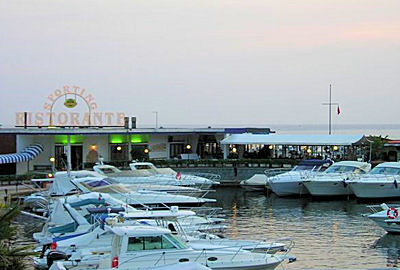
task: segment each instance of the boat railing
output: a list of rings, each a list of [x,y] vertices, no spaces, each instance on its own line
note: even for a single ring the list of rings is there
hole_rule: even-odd
[[[237,258],[238,254],[244,252],[244,248],[248,245],[242,245],[240,246],[236,246],[234,251],[232,247],[214,247],[211,249],[207,249],[197,250],[189,249],[192,251],[200,251],[198,255],[192,260],[195,262],[202,262],[206,265],[209,259],[208,255],[214,251],[230,251],[230,253],[219,254],[218,256],[223,257],[231,262],[238,260],[242,261],[244,258]],[[154,266],[157,266],[162,261],[165,265],[167,262],[167,255],[173,256],[176,254],[182,254],[182,250],[177,250],[173,251],[162,251],[160,255],[155,259],[155,253],[149,253],[141,255],[136,255],[123,261],[121,260],[119,266],[123,265],[127,263],[134,263],[135,261],[142,262],[146,260],[147,256],[148,260],[154,262]],[[261,254],[259,253],[247,252],[246,254],[249,260],[252,254]],[[265,251],[265,260],[269,256],[276,256]],[[293,245],[285,251],[284,256],[288,254],[294,245]]]
[[[367,182],[371,180],[382,180],[386,182],[393,182],[393,184],[396,180],[400,186],[400,176],[398,175],[387,175],[381,174],[377,175],[365,174],[355,174],[357,175],[353,175],[353,179],[351,180],[363,181]]]
[[[276,169],[266,169],[264,172],[265,175],[269,178],[269,177],[273,177],[290,171],[293,169],[290,168],[280,168]]]
[[[186,175],[185,173],[184,176],[191,176],[191,175],[193,176],[202,177],[212,181],[217,181],[217,183],[220,179],[221,181],[221,175],[217,174],[210,173],[198,172],[194,172],[196,173],[191,173]]]
[[[367,205],[366,207],[373,213],[382,212],[380,211],[386,210],[392,207],[400,209],[400,204],[390,204],[382,203],[384,204],[374,205]]]
[[[110,189],[119,195],[125,198],[125,203],[129,205],[131,201],[136,202],[134,203],[140,205],[147,210],[152,210],[152,208],[142,203],[141,202],[134,199],[133,196],[129,196],[113,188]]]

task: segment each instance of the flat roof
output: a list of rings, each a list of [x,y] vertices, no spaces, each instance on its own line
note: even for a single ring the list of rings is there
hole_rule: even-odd
[[[247,133],[243,134],[234,134],[229,136],[221,141],[221,144],[237,144],[242,145],[255,144],[278,145],[288,145],[311,146],[319,146],[342,145],[351,145],[360,141],[364,136],[362,135],[293,135],[263,134],[252,134]]]
[[[108,127],[84,127],[80,128],[74,127],[62,127],[50,128],[46,127],[10,128],[0,128],[0,134],[30,135],[99,135],[122,134],[191,134],[195,133],[200,134],[209,134],[215,133],[222,134],[241,133],[253,131],[268,132],[270,128],[251,128],[247,127],[241,128],[214,128],[210,127],[188,128],[169,128],[165,127],[155,128],[144,128],[126,129],[122,127]]]

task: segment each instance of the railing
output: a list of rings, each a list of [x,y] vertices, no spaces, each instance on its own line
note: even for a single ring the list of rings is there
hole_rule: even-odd
[[[214,251],[230,251],[230,253],[219,254],[218,262],[222,262],[222,258],[226,261],[235,262],[236,257],[242,252],[244,252],[244,248],[249,245],[240,245],[242,246],[233,247],[236,249],[234,251],[232,247],[215,247],[211,249],[191,250],[191,252],[198,251],[199,253],[195,258],[190,260],[191,261],[207,264],[208,260],[208,255]],[[152,253],[145,254],[137,256],[133,255],[134,257],[126,259],[119,264],[120,266],[129,262],[134,263],[137,259],[137,263],[143,262],[147,262],[149,263],[154,262],[154,266],[158,265],[161,260],[166,264],[168,255],[175,260],[178,254],[184,256],[189,259],[195,255],[187,256],[190,254],[184,254],[185,249],[182,250],[163,251],[157,259],[154,258],[156,254]],[[294,246],[294,242],[292,241],[286,249],[283,255],[273,255],[268,252],[271,251],[266,249],[264,258],[267,262],[268,256],[273,257],[277,256],[279,258],[283,261]],[[250,253],[246,252],[246,259],[250,261],[253,254],[261,254],[259,253]],[[238,261],[243,262],[243,258],[238,258]],[[150,258],[147,260],[142,260],[147,257]]]

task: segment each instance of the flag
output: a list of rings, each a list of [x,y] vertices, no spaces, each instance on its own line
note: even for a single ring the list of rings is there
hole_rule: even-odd
[[[181,180],[181,174],[179,171],[176,175],[176,179],[179,180]]]
[[[337,110],[337,114],[339,115],[341,113],[340,108],[338,105]]]

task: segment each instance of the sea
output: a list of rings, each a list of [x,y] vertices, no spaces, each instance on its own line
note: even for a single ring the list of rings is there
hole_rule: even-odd
[[[286,240],[291,239],[295,245],[290,254],[296,257],[296,261],[292,263],[283,263],[280,269],[372,269],[395,268],[400,267],[400,235],[392,235],[387,233],[364,215],[371,213],[367,205],[377,203],[362,203],[354,199],[316,200],[310,197],[302,198],[281,198],[272,193],[254,192],[246,191],[238,187],[219,187],[213,195],[217,200],[216,206],[222,208],[222,212],[227,221],[227,230],[222,236],[233,239],[247,239],[273,241]]]

